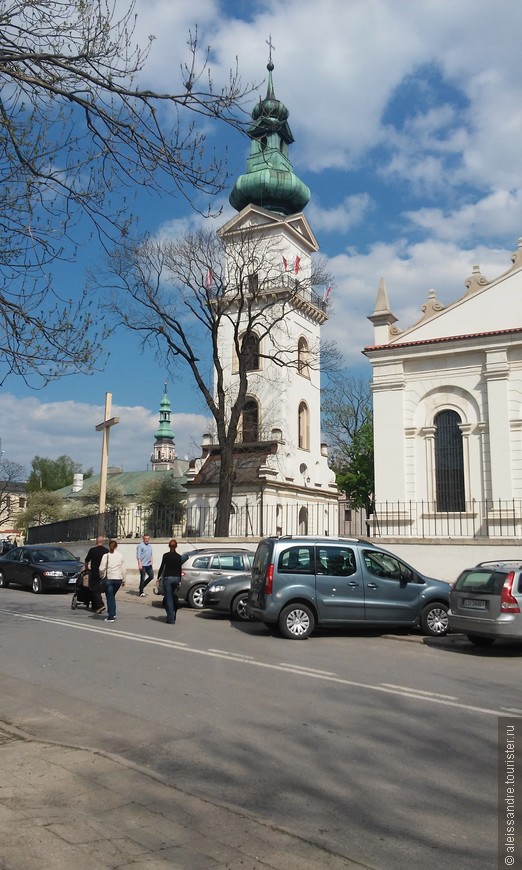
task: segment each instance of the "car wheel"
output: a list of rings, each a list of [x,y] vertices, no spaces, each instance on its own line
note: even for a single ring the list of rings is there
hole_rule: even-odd
[[[303,604],[294,604],[286,607],[281,611],[278,622],[279,628],[283,636],[287,638],[296,640],[305,639],[311,634],[315,626],[315,618],[310,608]]]
[[[446,635],[449,626],[448,613],[448,606],[440,602],[435,602],[426,606],[422,611],[420,621],[422,630],[425,635],[438,637]]]
[[[197,584],[192,587],[189,592],[187,597],[187,601],[190,607],[196,609],[202,609],[204,605],[203,600],[204,593],[207,584]]]
[[[494,642],[495,638],[473,635],[474,634],[468,635],[467,636],[469,641],[473,644],[478,647],[482,647],[483,648],[491,646]]]
[[[32,590],[35,594],[39,594],[43,592],[43,583],[41,577],[35,573],[32,580]]]
[[[9,584],[4,575],[3,572],[0,572],[0,588],[8,588]]]
[[[251,618],[247,608],[248,591],[237,595],[233,600],[231,606],[231,614],[233,619],[244,621],[249,621]]]

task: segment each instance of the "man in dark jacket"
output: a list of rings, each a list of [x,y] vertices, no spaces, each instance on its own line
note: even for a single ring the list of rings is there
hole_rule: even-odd
[[[161,565],[158,574],[158,580],[163,577],[163,582],[165,606],[167,613],[166,622],[169,624],[174,624],[176,620],[177,608],[177,597],[175,593],[181,581],[182,563],[182,557],[177,551],[177,540],[171,539],[169,543],[169,551],[163,555]]]
[[[89,584],[92,600],[92,607],[95,612],[99,614],[103,613],[105,610],[101,593],[101,580],[99,570],[101,561],[104,555],[109,552],[108,548],[104,545],[105,540],[104,536],[98,536],[96,540],[96,546],[90,548],[85,559],[85,570],[90,570],[90,577]]]

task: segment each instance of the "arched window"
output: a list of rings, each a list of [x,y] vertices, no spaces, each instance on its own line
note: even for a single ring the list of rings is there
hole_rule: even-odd
[[[255,399],[249,398],[247,400],[242,413],[241,440],[245,443],[253,443],[258,441],[259,433],[259,410],[258,405]]]
[[[242,344],[245,360],[246,370],[248,371],[259,370],[259,356],[260,344],[259,339],[255,332],[249,331],[244,335]]]
[[[307,341],[304,337],[301,337],[298,342],[298,357],[297,366],[299,375],[310,378],[309,367],[309,353]]]
[[[299,511],[298,524],[299,522],[299,535],[308,535],[308,511],[306,507],[301,507]]]
[[[309,409],[304,401],[299,404],[298,415],[298,446],[300,449],[309,450],[310,446],[309,427]]]
[[[465,505],[464,465],[462,435],[459,425],[462,421],[458,413],[452,410],[444,410],[437,414],[434,421],[435,425],[435,461],[436,495],[437,511],[464,511]]]

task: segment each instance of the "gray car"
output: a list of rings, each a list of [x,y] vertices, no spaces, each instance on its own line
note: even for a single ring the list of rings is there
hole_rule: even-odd
[[[248,594],[251,582],[251,572],[241,573],[235,576],[226,576],[211,581],[205,589],[203,597],[203,606],[212,610],[229,615],[231,619],[249,621],[251,617],[247,609]]]
[[[277,626],[284,637],[292,639],[303,639],[309,636],[316,626],[345,627],[353,625],[413,627],[419,626],[425,635],[440,636],[448,631],[449,584],[423,575],[393,554],[364,540],[339,538],[303,537],[266,538],[259,543],[254,559],[251,588],[248,598],[248,610],[252,616],[270,626]]]
[[[464,633],[473,644],[484,647],[490,645],[497,639],[504,639],[514,641],[522,641],[522,563],[518,560],[482,562],[461,572],[450,593],[449,623],[451,630]]]
[[[204,549],[191,552],[183,562],[181,582],[176,594],[180,600],[184,600],[190,607],[197,609],[203,608],[203,595],[208,583],[222,577],[237,573],[250,572],[254,556],[253,552],[245,549]]]

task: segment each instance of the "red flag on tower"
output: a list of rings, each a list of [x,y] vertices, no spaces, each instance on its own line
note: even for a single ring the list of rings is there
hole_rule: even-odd
[[[287,271],[287,265],[288,267],[287,260],[284,256],[282,257],[283,261],[284,270]]]
[[[209,270],[208,269],[205,280],[205,285],[206,289],[210,289],[212,285],[212,280],[213,282],[211,271]]]
[[[295,263],[295,273],[298,274],[300,266],[300,257],[298,256],[296,256]]]

